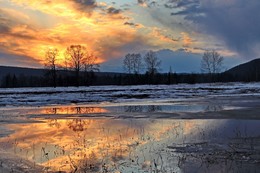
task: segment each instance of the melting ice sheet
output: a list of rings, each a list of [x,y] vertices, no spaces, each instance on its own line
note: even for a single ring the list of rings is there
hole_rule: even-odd
[[[208,101],[199,100],[193,100],[187,101],[183,100],[179,101],[165,100],[159,100],[161,101],[141,102],[136,102],[110,103],[95,104],[79,105],[69,105],[38,107],[19,107],[5,108],[7,107],[0,108],[0,112],[3,116],[0,116],[0,120],[9,117],[15,117],[46,118],[51,118],[56,117],[57,119],[61,118],[70,117],[100,117],[123,118],[175,118],[186,113],[200,113],[215,112],[228,110],[232,110],[243,109],[238,105],[234,105],[225,103],[225,101],[221,100],[217,102],[212,103]],[[194,118],[198,118],[195,116],[199,114],[194,114]]]
[[[197,84],[191,85],[187,84],[169,85],[149,85],[127,86],[102,86],[80,87],[69,87],[47,88],[26,88],[4,89],[0,89],[0,106],[38,106],[55,105],[91,103],[110,102],[115,102],[119,103],[128,100],[134,100],[132,101],[140,100],[151,101],[165,99],[190,99],[195,98],[195,99],[208,97],[223,96],[227,97],[252,95],[256,96],[260,96],[260,83],[215,83],[213,84]]]

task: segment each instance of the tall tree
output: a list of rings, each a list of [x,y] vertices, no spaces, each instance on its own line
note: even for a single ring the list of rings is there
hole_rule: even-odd
[[[94,72],[95,72],[99,71],[99,67],[100,67],[98,63],[97,62],[97,57],[92,54],[90,54],[86,56],[85,60],[83,66],[84,64],[84,81],[85,85],[90,85],[92,81],[93,81],[95,77]]]
[[[123,62],[123,66],[125,71],[130,74],[132,73],[132,57],[130,53],[127,54],[127,56],[126,54]]]
[[[158,58],[155,52],[151,51],[150,51],[146,53],[144,57],[144,60],[147,71],[147,73],[151,75],[152,76],[153,76],[158,72],[160,68],[161,62]]]
[[[67,63],[68,67],[72,69],[75,73],[76,82],[76,86],[79,86],[80,82],[80,72],[84,66],[84,64],[85,60],[88,55],[88,53],[86,47],[79,45],[70,45],[67,49],[65,53],[67,61]]]
[[[224,58],[221,56],[220,55],[217,51],[213,50],[212,51],[208,51],[204,52],[201,62],[201,70],[203,73],[207,73],[211,75],[214,74],[221,72]]]
[[[141,54],[137,53],[139,54],[132,54],[133,68],[133,73],[135,74],[139,74],[141,71],[143,67],[142,59]]]
[[[54,48],[54,49],[49,48],[45,53],[45,69],[49,70],[47,71],[47,75],[50,75],[51,77],[51,82],[53,87],[56,87],[57,83],[57,63],[58,49]]]
[[[139,74],[141,71],[143,66],[142,59],[141,55],[139,54],[134,54],[136,53],[130,54],[128,53],[125,57],[123,63],[124,68],[127,73],[132,74]]]
[[[167,75],[168,79],[168,82],[166,83],[171,84],[173,83],[173,75],[172,68],[170,65],[169,70],[169,71]]]
[[[86,72],[92,72],[99,71],[99,67],[101,66],[97,63],[97,57],[92,54],[88,54],[85,58],[83,62],[84,70]]]
[[[97,58],[91,54],[87,51],[86,47],[85,47],[81,45],[72,45],[68,47],[65,53],[66,57],[66,61],[68,68],[72,69],[75,73],[76,81],[76,86],[79,86],[80,84],[80,72],[83,71],[92,71],[97,70],[99,66],[98,65],[96,62]]]

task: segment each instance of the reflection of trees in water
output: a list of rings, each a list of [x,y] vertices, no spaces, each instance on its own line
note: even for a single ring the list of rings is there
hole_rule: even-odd
[[[162,109],[162,107],[157,105],[149,105],[147,108],[147,112],[155,112],[163,110]]]
[[[103,108],[95,107],[61,107],[59,108],[49,108],[45,109],[45,113],[48,114],[83,114],[100,113],[105,112],[107,111]]]
[[[124,111],[127,112],[142,112],[143,110],[143,106],[124,106]]]
[[[127,158],[125,158],[126,153],[129,153],[129,148],[125,146],[129,143],[124,141],[124,138],[135,139],[132,135],[136,134],[138,130],[129,128],[129,127],[124,128],[120,127],[116,128],[103,126],[97,127],[90,126],[90,123],[96,120],[75,119],[73,120],[68,120],[67,123],[68,127],[77,133],[77,137],[73,143],[71,144],[75,147],[75,151],[70,153],[69,158],[68,164],[70,164],[71,172],[115,172],[118,168],[119,164],[116,163]],[[96,134],[89,134],[90,131],[94,132],[95,130]],[[70,157],[74,155],[78,157]],[[94,144],[97,147],[93,147]]]
[[[148,120],[144,120],[146,126],[138,126],[138,123],[143,120],[122,120],[124,127],[117,123],[113,124],[109,123],[104,125],[100,120],[73,119],[75,120],[66,120],[65,127],[77,132],[70,134],[69,138],[74,140],[70,142],[70,151],[65,153],[68,159],[66,163],[70,165],[70,172],[128,172],[125,168],[131,168],[134,172],[138,172],[137,169],[146,172],[181,172],[182,169],[186,172],[193,172],[195,168],[200,172],[211,172],[218,168],[223,168],[224,172],[239,172],[237,168],[246,166],[252,162],[246,160],[248,156],[253,158],[258,157],[250,153],[255,151],[254,146],[256,141],[252,141],[247,138],[243,138],[239,127],[234,127],[235,133],[232,138],[232,141],[225,138],[217,143],[215,139],[222,139],[221,137],[227,135],[220,131],[217,124],[207,123],[195,120],[171,121],[167,120],[163,121],[154,119]],[[158,110],[157,106],[150,106],[150,110]],[[47,158],[46,151],[43,150],[45,159]],[[247,147],[251,146],[248,151],[244,152]],[[56,124],[54,120],[49,123]],[[237,136],[242,140],[238,141]],[[240,163],[235,163],[237,159]],[[144,109],[148,109],[147,105]],[[256,171],[248,171],[251,172],[258,172]],[[152,128],[149,128],[150,124]]]
[[[84,131],[86,128],[87,130],[87,128],[91,122],[90,121],[92,120],[90,120],[74,119],[73,120],[69,120],[68,119],[67,124],[69,128],[70,129],[76,132]]]
[[[205,109],[206,112],[215,112],[223,110],[223,106],[221,105],[209,104],[211,105],[207,105],[207,107]]]
[[[57,108],[47,108],[49,109],[45,109],[46,114],[57,114]]]
[[[58,121],[57,119],[49,119],[47,122],[48,126],[53,127],[60,128],[61,126],[61,125]]]
[[[154,112],[161,111],[162,109],[162,107],[157,105],[149,105],[147,106],[124,106],[124,111],[127,112]]]
[[[81,107],[77,107],[75,108],[76,110],[76,114],[81,114],[82,110]]]

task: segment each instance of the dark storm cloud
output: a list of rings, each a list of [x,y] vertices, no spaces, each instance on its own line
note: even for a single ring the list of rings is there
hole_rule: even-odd
[[[173,8],[178,12],[173,12],[172,15],[180,15],[184,16],[185,20],[191,21],[195,25],[199,32],[200,32],[216,36],[220,40],[224,41],[228,47],[230,49],[237,52],[241,55],[247,57],[256,57],[260,52],[259,50],[260,46],[260,9],[259,11],[260,4],[260,0],[252,0],[248,1],[242,0],[231,0],[233,1],[220,0],[216,1],[208,0],[180,1],[174,0],[167,3],[167,7]]]

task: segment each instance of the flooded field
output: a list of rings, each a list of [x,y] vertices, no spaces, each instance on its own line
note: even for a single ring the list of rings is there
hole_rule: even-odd
[[[148,173],[159,172],[164,173],[185,172],[257,172],[260,168],[260,110],[259,93],[242,95],[233,93],[225,96],[221,94],[201,97],[195,96],[187,98],[169,98],[163,97],[149,99],[145,98],[108,101],[93,102],[86,104],[71,104],[47,105],[44,100],[42,104],[26,106],[22,104],[15,106],[0,106],[0,173],[12,172],[97,172],[134,173],[139,172]],[[164,92],[167,94],[167,87]]]
[[[81,118],[72,119],[68,118],[66,119],[38,119],[38,122],[5,125],[4,128],[8,130],[0,140],[0,148],[6,152],[13,154],[30,161],[34,164],[41,165],[41,171],[92,172],[202,172],[257,172],[260,167],[260,120],[189,120],[147,119],[115,119],[103,118],[99,119]],[[3,167],[5,163],[3,157],[1,161]]]

